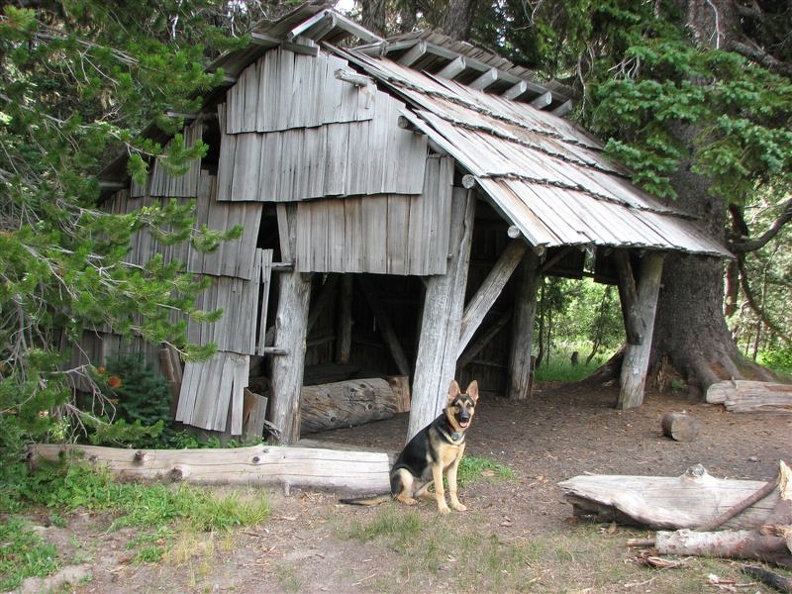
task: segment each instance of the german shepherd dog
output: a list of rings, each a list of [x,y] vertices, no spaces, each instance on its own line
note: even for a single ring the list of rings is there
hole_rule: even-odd
[[[445,409],[438,417],[414,436],[400,453],[390,473],[391,496],[384,495],[368,498],[340,499],[341,503],[360,505],[377,505],[393,498],[409,505],[417,504],[417,497],[431,497],[427,490],[434,484],[438,512],[445,514],[451,512],[444,498],[443,473],[447,476],[450,503],[454,510],[463,511],[467,509],[457,498],[457,471],[465,449],[465,433],[471,424],[479,394],[477,381],[472,381],[463,394],[457,381],[453,380],[450,385]]]

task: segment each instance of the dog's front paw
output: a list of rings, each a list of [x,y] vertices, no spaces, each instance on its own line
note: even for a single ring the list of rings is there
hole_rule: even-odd
[[[458,501],[454,502],[452,502],[451,505],[455,511],[465,511],[468,509],[465,505]]]
[[[447,514],[451,511],[447,504],[443,503],[444,504],[438,504],[438,509],[439,513],[443,514]]]

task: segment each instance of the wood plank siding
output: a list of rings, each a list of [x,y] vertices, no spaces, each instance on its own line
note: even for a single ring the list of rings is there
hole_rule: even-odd
[[[262,261],[272,261],[271,249],[265,258],[260,250],[255,250],[256,260],[253,279],[248,280],[237,277],[225,276],[212,277],[212,285],[196,299],[196,308],[205,311],[223,310],[223,315],[219,321],[212,323],[200,323],[190,320],[188,324],[188,340],[196,344],[203,345],[214,343],[220,351],[230,351],[247,355],[255,354],[258,337],[257,330],[257,320],[259,313],[259,299],[261,282]]]
[[[175,420],[208,430],[223,431],[228,427],[229,413],[232,421],[230,429],[232,435],[242,435],[242,412],[244,400],[244,389],[248,384],[250,358],[244,355],[218,351],[208,361],[188,362],[185,365]]]
[[[359,88],[335,77],[336,70],[349,70],[347,62],[337,57],[323,53],[316,56],[305,55],[281,49],[276,49],[267,53],[259,60],[245,69],[227,95],[228,117],[225,130],[229,134],[249,132],[270,132],[317,127],[327,124],[371,120],[374,116],[374,88]]]
[[[228,102],[219,108],[222,137],[220,153],[218,201],[290,202],[333,196],[381,194],[420,194],[423,188],[427,141],[426,137],[399,128],[398,121],[403,105],[371,85],[360,87],[337,79],[333,70],[349,66],[345,62],[322,54],[316,57],[303,56],[281,50],[267,54],[245,71],[237,84],[230,90]],[[310,87],[295,86],[292,72],[281,85],[262,76],[286,77],[290,60],[299,64],[299,81],[308,81]],[[270,68],[265,73],[262,64],[276,63],[282,70]],[[257,106],[259,116],[252,116],[251,105]]]
[[[449,249],[449,228],[453,174],[453,160],[436,156],[427,160],[426,179],[423,193],[416,195],[385,194],[369,196],[357,196],[299,203],[297,213],[296,268],[302,272],[364,272],[403,275],[445,274]]]
[[[204,253],[192,247],[188,242],[172,245],[159,241],[147,230],[142,230],[133,236],[127,262],[141,266],[155,254],[162,254],[166,263],[176,259],[186,263],[188,271],[219,276],[231,276],[247,279],[253,278],[255,251],[261,220],[263,205],[259,203],[221,203],[216,201],[217,183],[216,177],[202,171],[195,195],[178,200],[184,205],[190,197],[196,199],[196,224],[199,228],[203,225],[215,230],[228,230],[237,225],[244,226],[241,238],[224,242],[214,252]],[[112,213],[127,214],[144,207],[162,205],[163,199],[149,196],[138,198],[131,197],[127,189],[114,193],[104,207]]]

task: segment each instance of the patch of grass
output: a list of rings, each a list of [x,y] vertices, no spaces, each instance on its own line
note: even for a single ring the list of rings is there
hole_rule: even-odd
[[[422,520],[418,513],[411,510],[405,511],[397,509],[395,505],[388,505],[381,513],[377,514],[371,522],[354,522],[346,533],[347,538],[355,539],[365,542],[381,537],[387,537],[390,541],[395,543],[401,548],[408,544],[421,532]]]
[[[153,563],[162,561],[176,540],[190,534],[213,532],[228,532],[235,527],[259,524],[267,520],[270,514],[269,498],[260,490],[245,492],[238,488],[224,493],[204,487],[183,483],[177,485],[129,483],[117,482],[108,471],[78,463],[41,470],[32,476],[25,490],[31,504],[49,506],[54,523],[63,524],[62,514],[80,509],[116,516],[109,529],[128,527],[141,529],[142,533],[128,543],[136,562]],[[20,529],[19,520],[11,519],[0,526],[0,586],[3,592],[14,587],[30,576],[46,577],[58,569],[55,549],[29,530]]]
[[[276,569],[276,576],[281,586],[285,592],[300,592],[302,588],[301,582],[294,568],[290,566],[280,565]]]
[[[0,591],[4,592],[15,589],[28,577],[45,577],[60,569],[57,552],[54,545],[46,543],[43,538],[33,531],[28,522],[18,518],[11,517],[4,520],[0,524]]]
[[[350,526],[338,527],[341,538],[357,539],[367,543],[372,557],[376,557],[378,546],[397,554],[397,560],[387,566],[381,565],[374,590],[382,594],[404,592],[404,582],[419,584],[426,591],[481,592],[522,592],[534,594],[610,594],[614,592],[662,592],[666,594],[709,594],[712,590],[707,577],[712,574],[739,584],[749,581],[739,574],[739,566],[726,560],[701,558],[685,558],[680,568],[663,570],[649,568],[641,564],[634,553],[625,548],[625,541],[640,532],[592,524],[585,524],[531,538],[518,531],[503,530],[488,524],[479,524],[474,513],[444,516],[394,505]],[[759,585],[751,589],[752,593],[770,592]]]
[[[588,365],[584,365],[590,351],[590,345],[578,345],[571,343],[558,345],[551,351],[549,365],[546,360],[536,367],[534,374],[535,381],[542,382],[557,382],[572,383],[586,378],[596,370],[613,355],[613,351],[604,351],[597,354]],[[578,365],[572,365],[571,357],[574,351],[579,352]]]
[[[465,486],[483,478],[499,480],[513,480],[515,476],[512,470],[504,465],[484,457],[465,456],[460,463],[457,479],[460,487]]]

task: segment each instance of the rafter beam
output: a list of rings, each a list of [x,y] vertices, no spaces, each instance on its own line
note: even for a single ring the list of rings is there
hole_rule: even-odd
[[[467,68],[465,57],[463,56],[459,56],[450,62],[441,70],[437,74],[438,77],[444,78],[452,80]]]

